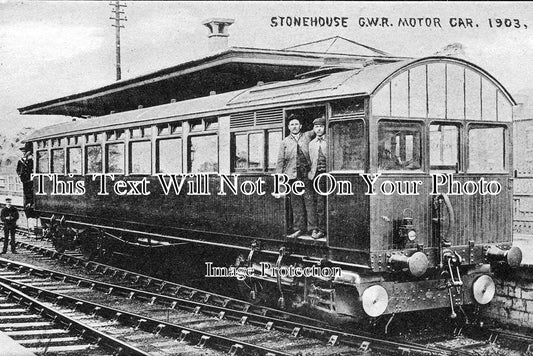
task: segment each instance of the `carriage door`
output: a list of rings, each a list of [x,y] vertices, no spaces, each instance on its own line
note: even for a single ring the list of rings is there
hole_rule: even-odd
[[[329,150],[328,161],[329,174],[335,178],[336,186],[335,191],[327,197],[328,219],[328,245],[333,248],[352,249],[364,250],[368,249],[369,237],[369,197],[365,195],[366,185],[359,174],[365,172],[367,165],[368,148],[367,143],[367,129],[363,118],[332,116],[328,124],[328,145]]]
[[[308,214],[312,214],[315,211],[313,197],[312,186],[306,185],[306,193],[302,196],[295,196],[293,195],[285,197],[285,223],[287,236],[291,236],[296,230],[301,230],[301,236],[293,237],[299,241],[312,241],[311,233],[308,229],[307,222],[310,220]],[[290,127],[290,121],[297,119],[301,125],[300,133],[305,136],[300,138],[300,144],[305,145],[305,150],[308,151],[308,143],[316,136],[313,131],[313,120],[319,117],[326,116],[326,106],[312,106],[293,108],[285,110],[284,133],[285,139],[291,134]],[[284,164],[285,170],[282,172],[288,174],[288,169],[297,162],[297,154],[296,150],[285,150]],[[308,162],[305,171],[308,172],[310,168],[310,162]],[[308,179],[302,179],[303,182]]]

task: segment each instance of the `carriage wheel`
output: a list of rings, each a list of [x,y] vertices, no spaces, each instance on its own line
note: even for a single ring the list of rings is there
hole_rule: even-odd
[[[79,233],[77,241],[78,241],[78,246],[80,251],[84,257],[84,258],[88,260],[92,259],[96,257],[98,253],[98,241],[100,233],[97,229],[89,228]]]

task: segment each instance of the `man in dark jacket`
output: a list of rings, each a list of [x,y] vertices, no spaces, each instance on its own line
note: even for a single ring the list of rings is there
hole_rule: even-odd
[[[308,175],[310,167],[309,148],[309,142],[314,138],[315,134],[312,130],[304,133],[301,132],[302,126],[298,118],[290,118],[288,128],[290,133],[281,143],[279,150],[277,162],[276,172],[287,175],[290,186],[296,179],[304,182],[306,191],[303,195],[299,195],[291,193],[291,205],[293,213],[293,222],[292,224],[294,232],[289,232],[288,238],[297,238],[303,235],[307,235],[308,229],[313,227],[308,227],[312,211],[312,204],[310,190],[313,187],[308,179]]]
[[[23,185],[24,201],[24,207],[27,208],[33,207],[33,180],[31,179],[31,175],[33,172],[33,164],[32,153],[30,150],[26,150],[22,158],[18,162],[17,166],[16,171]]]
[[[15,246],[15,241],[16,223],[19,217],[19,214],[17,209],[11,205],[11,198],[6,198],[6,207],[2,209],[0,214],[0,218],[4,225],[4,245],[2,253],[4,254],[7,253],[9,235],[11,235],[11,249],[12,253],[16,253]]]

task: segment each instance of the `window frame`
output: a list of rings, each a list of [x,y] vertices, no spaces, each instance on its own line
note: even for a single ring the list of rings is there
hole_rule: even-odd
[[[125,142],[121,140],[110,140],[112,141],[107,141],[104,146],[105,164],[104,171],[105,173],[121,175],[126,175],[126,161],[127,157],[126,146]],[[109,169],[109,146],[111,146],[112,145],[122,145],[123,149],[122,166],[122,171],[120,172],[110,172]]]
[[[463,159],[465,151],[464,146],[465,139],[464,138],[464,134],[465,128],[464,121],[450,120],[437,120],[433,121],[429,121],[427,125],[427,148],[427,166],[430,172],[434,172],[457,173],[464,172],[466,165],[464,159]],[[432,125],[454,126],[458,129],[457,136],[458,141],[457,152],[457,166],[452,168],[452,166],[431,166],[431,132],[430,130]]]
[[[187,152],[186,153],[187,160],[186,165],[187,170],[185,171],[188,173],[219,173],[219,169],[215,172],[193,172],[192,169],[191,151],[190,150],[192,144],[191,140],[194,138],[201,137],[214,136],[216,139],[216,145],[217,163],[218,167],[220,165],[219,148],[219,138],[218,131],[205,131],[199,132],[197,131],[193,133],[192,132],[187,135],[186,140],[187,138],[186,148]]]
[[[93,174],[99,174],[103,173],[105,167],[104,166],[104,150],[101,143],[99,144],[86,144],[84,147],[84,167],[85,173],[86,175]],[[100,150],[101,166],[100,172],[89,172],[88,170],[89,166],[88,161],[88,149],[92,147],[100,147]]]
[[[65,147],[57,147],[59,148],[54,148],[50,149],[49,157],[50,163],[50,173],[53,174],[65,175],[66,173],[66,156]],[[62,151],[63,153],[63,163],[62,172],[54,172],[54,152],[59,152],[57,151]]]
[[[84,169],[84,158],[83,160],[84,151],[82,146],[76,145],[78,146],[68,146],[66,147],[66,151],[65,168],[66,174],[79,175],[83,175]],[[80,149],[80,171],[79,173],[75,173],[70,171],[70,150],[73,149]]]
[[[427,172],[427,151],[426,147],[428,144],[428,140],[426,131],[430,130],[426,119],[415,119],[390,117],[379,117],[375,127],[376,127],[375,135],[376,141],[374,145],[375,147],[375,170],[383,175],[390,174],[409,174],[414,175]],[[393,169],[395,170],[384,170],[379,167],[379,140],[380,126],[382,123],[401,124],[415,124],[419,126],[420,130],[420,168],[411,170]]]
[[[232,167],[232,171],[236,173],[258,173],[265,172],[267,168],[265,162],[267,155],[265,149],[267,148],[266,137],[266,129],[254,129],[256,130],[251,130],[232,132],[231,135],[231,141],[232,161],[231,163]],[[261,163],[261,167],[257,168],[249,168],[250,144],[250,134],[261,134],[263,139]],[[236,156],[237,152],[236,139],[237,136],[247,136],[247,158],[248,166],[245,168],[236,168]]]
[[[469,122],[466,127],[465,134],[465,146],[466,144],[465,153],[465,169],[466,173],[471,174],[509,174],[510,170],[510,149],[512,151],[509,125],[503,123],[493,122],[485,122],[478,121],[474,122]],[[502,128],[504,137],[503,138],[503,170],[489,171],[470,170],[470,132],[472,127],[479,128]]]
[[[281,127],[279,128],[275,128],[265,129],[265,133],[266,139],[264,140],[265,142],[265,152],[264,150],[265,159],[264,157],[265,165],[264,172],[275,172],[277,164],[277,159],[279,152],[277,152],[274,157],[275,157],[276,165],[272,168],[268,167],[269,161],[269,150],[270,148],[268,139],[271,133],[274,133],[279,132],[281,136],[280,145],[284,138],[283,133],[283,128]],[[278,151],[279,151],[279,147],[277,147]]]
[[[127,167],[127,174],[135,176],[148,176],[152,174],[152,165],[153,149],[152,141],[148,136],[147,138],[143,138],[131,139],[127,141],[127,154],[125,158],[127,163],[125,167],[125,173]],[[133,166],[132,157],[133,159],[132,150],[132,145],[136,143],[145,143],[145,142],[149,143],[150,147],[150,153],[149,172],[143,173],[133,172],[132,168]],[[125,150],[126,148],[126,141],[125,143]]]
[[[367,171],[370,163],[369,160],[370,147],[368,137],[368,123],[366,119],[361,117],[356,118],[352,117],[347,118],[339,117],[331,117],[326,123],[327,126],[326,130],[326,134],[328,150],[327,171],[328,173],[337,174],[354,174],[363,173]],[[343,170],[339,169],[335,170],[333,168],[333,159],[331,159],[333,156],[333,145],[331,133],[331,124],[346,122],[355,122],[360,120],[363,124],[363,139],[366,147],[364,168],[360,170],[356,170],[352,169],[348,170]]]
[[[172,135],[167,135],[160,137],[157,138],[155,145],[155,155],[156,159],[155,166],[155,174],[184,174],[185,172],[183,158],[183,143],[184,137],[180,134],[173,134],[175,135],[170,134]],[[167,172],[169,173],[160,172],[160,156],[159,151],[160,153],[159,143],[162,141],[171,140],[174,139],[179,139],[181,142],[181,153],[180,157],[181,169],[181,173],[175,172]],[[187,158],[188,160],[188,156],[187,154]]]
[[[269,136],[273,133],[279,133],[282,143],[283,139],[283,127],[259,127],[261,128],[232,130],[231,133],[230,147],[231,153],[231,173],[259,174],[271,172],[275,172],[277,166],[269,167],[269,151],[270,147],[269,142]],[[263,140],[263,151],[261,161],[262,167],[258,168],[236,168],[236,136],[241,135],[246,135],[248,142],[248,158],[249,156],[249,136],[252,134],[258,134],[258,133],[262,134]],[[277,162],[277,158],[278,152],[276,151],[274,160]],[[277,147],[278,151],[279,147]]]
[[[50,150],[48,149],[40,149],[36,150],[36,155],[35,159],[36,163],[36,173],[45,173],[49,174],[51,170],[50,163],[51,160],[50,155]],[[46,152],[47,156],[47,168],[46,172],[41,171],[39,168],[40,167],[39,162],[39,153],[41,152]]]

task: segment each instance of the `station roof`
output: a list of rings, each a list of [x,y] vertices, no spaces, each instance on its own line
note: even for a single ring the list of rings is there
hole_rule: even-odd
[[[361,68],[332,73],[320,74],[293,80],[253,86],[247,89],[234,91],[141,109],[112,114],[90,119],[80,120],[50,126],[37,130],[26,139],[26,141],[48,138],[63,135],[79,134],[96,130],[101,131],[118,128],[125,125],[132,126],[140,126],[193,118],[229,114],[238,112],[277,107],[305,101],[314,102],[348,97],[372,95],[387,81],[412,66],[437,61],[447,61],[466,65],[483,73],[493,80],[514,105],[514,100],[506,90],[489,74],[482,69],[464,60],[450,57],[427,57],[413,60],[407,60],[382,64],[373,63]]]
[[[281,50],[238,47],[230,47],[223,51],[195,60],[129,79],[121,80],[99,88],[26,106],[18,109],[21,114],[63,115],[81,117],[107,115],[111,112],[120,112],[136,109],[140,106],[147,107],[160,105],[175,101],[181,101],[209,95],[213,91],[221,93],[252,87],[261,81],[266,83],[292,79],[297,75],[328,65],[333,65],[356,69],[366,62],[387,63],[401,60],[406,58],[392,56],[382,51],[339,37],[333,37],[327,39],[303,44]]]
[[[179,119],[186,119],[190,117],[210,116],[259,108],[278,106],[295,101],[323,99],[334,97],[358,95],[362,96],[369,95],[388,75],[413,61],[403,61],[379,65],[375,64],[361,68],[287,81],[282,81],[230,92],[145,108],[106,115],[89,119],[83,119],[50,126],[37,130],[26,139],[32,140],[68,134],[75,134],[90,131],[96,129],[107,130],[119,127],[124,124],[133,125],[146,125]]]

